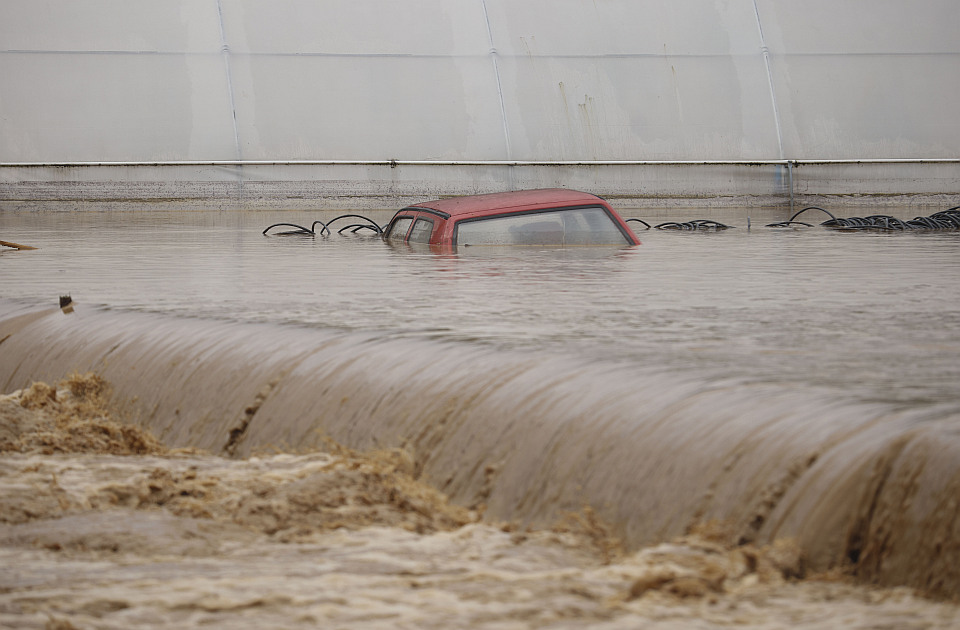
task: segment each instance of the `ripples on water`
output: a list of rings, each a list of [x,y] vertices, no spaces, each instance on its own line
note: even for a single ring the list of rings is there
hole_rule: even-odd
[[[721,374],[727,378],[832,386],[859,398],[912,404],[957,403],[955,384],[960,373],[960,233],[841,233],[824,229],[776,230],[758,226],[783,218],[778,212],[741,209],[718,211],[623,211],[624,216],[673,221],[708,215],[738,228],[718,233],[639,232],[643,245],[637,248],[545,250],[487,249],[446,256],[385,244],[372,236],[265,237],[259,232],[274,221],[308,223],[317,218],[328,219],[335,213],[195,211],[9,212],[0,213],[0,233],[7,239],[41,248],[32,252],[3,252],[0,293],[3,297],[50,302],[63,293],[84,304],[198,317],[377,332],[386,336],[422,337],[527,350],[548,349],[585,357]],[[391,216],[387,211],[368,213],[383,225]],[[884,211],[909,219],[916,211]]]

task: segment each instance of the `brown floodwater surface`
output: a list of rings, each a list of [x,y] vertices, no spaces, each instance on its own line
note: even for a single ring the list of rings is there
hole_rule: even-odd
[[[362,234],[321,238],[260,235],[264,226],[281,221],[307,225],[338,213],[194,211],[158,208],[151,210],[0,212],[0,238],[39,249],[0,251],[0,394],[92,369],[113,386],[118,413],[158,438],[162,450],[104,423],[94,439],[68,423],[58,427],[86,450],[42,450],[56,430],[20,440],[2,463],[5,565],[18,567],[3,578],[0,620],[12,627],[71,619],[78,627],[185,626],[204,624],[383,626],[606,627],[832,626],[838,618],[853,627],[949,627],[958,621],[955,606],[918,599],[902,586],[939,599],[960,596],[960,395],[960,235],[951,233],[841,233],[820,228],[779,230],[762,227],[784,213],[752,209],[710,211],[708,217],[738,227],[708,234],[642,230],[638,248],[482,249],[450,255],[388,244]],[[396,454],[411,482],[439,492],[435,499],[416,491],[406,504],[430,507],[390,511],[399,490],[357,490],[357,496],[388,498],[346,516],[319,509],[329,489],[361,481],[338,470],[329,439],[352,449]],[[708,211],[625,210],[651,222],[705,217]],[[556,529],[570,513],[588,516],[586,532]],[[919,212],[885,208],[883,213],[910,219]],[[60,311],[58,297],[70,294],[73,311]],[[18,410],[5,421],[33,427]],[[698,535],[718,522],[723,535]],[[391,213],[371,213],[383,225]]]
[[[263,237],[259,231],[273,222],[309,223],[336,215],[330,212],[90,211],[77,212],[5,211],[0,215],[0,234],[41,249],[1,253],[0,297],[48,303],[64,293],[89,306],[248,322],[264,322],[455,341],[524,350],[554,349],[584,357],[717,372],[746,379],[832,386],[859,397],[911,403],[954,402],[960,334],[958,233],[843,233],[824,229],[774,230],[761,225],[784,217],[771,211],[743,209],[710,212],[710,216],[738,227],[721,233],[695,234],[652,230],[639,232],[643,245],[630,249],[579,248],[560,250],[479,248],[454,257],[389,246],[371,237]],[[623,214],[653,221],[689,218],[709,213],[703,210],[660,212],[626,209]],[[882,211],[910,219],[918,211],[893,208]],[[369,212],[381,224],[389,220],[390,212]]]

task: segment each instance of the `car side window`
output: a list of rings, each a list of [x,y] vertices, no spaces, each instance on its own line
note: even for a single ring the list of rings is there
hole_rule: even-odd
[[[400,217],[394,221],[388,233],[387,238],[391,240],[404,240],[407,232],[413,220],[412,217]]]
[[[409,237],[408,242],[413,243],[428,243],[434,227],[434,224],[432,220],[425,218],[418,218],[414,224]]]
[[[460,246],[483,245],[556,245],[577,246],[600,245],[622,245],[627,243],[626,237],[601,207],[584,207],[542,211],[461,221],[457,228],[457,242]]]

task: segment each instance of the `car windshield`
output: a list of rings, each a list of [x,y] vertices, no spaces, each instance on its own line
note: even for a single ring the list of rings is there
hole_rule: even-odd
[[[554,245],[569,246],[622,245],[630,243],[611,217],[600,207],[583,207],[541,211],[529,213],[464,220],[457,225],[457,246],[495,246],[516,245],[525,246]]]

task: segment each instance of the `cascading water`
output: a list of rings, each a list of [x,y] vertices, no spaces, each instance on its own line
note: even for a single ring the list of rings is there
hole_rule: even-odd
[[[95,370],[113,383],[119,395],[140,411],[142,422],[169,445],[197,447],[240,456],[268,446],[295,449],[320,446],[326,436],[358,448],[401,447],[411,452],[419,476],[465,506],[486,506],[489,517],[544,525],[587,505],[614,524],[632,546],[679,536],[697,524],[715,519],[733,522],[742,541],[768,542],[779,537],[797,537],[815,569],[859,561],[865,578],[891,584],[912,583],[952,593],[960,584],[943,559],[956,551],[956,497],[960,486],[960,443],[952,436],[957,416],[846,400],[834,393],[728,380],[711,382],[610,362],[584,361],[551,353],[515,353],[412,339],[390,339],[358,333],[341,333],[111,312],[78,306],[69,316],[57,309],[7,317],[0,328],[5,356],[0,381],[8,390],[39,377],[55,379],[66,370]]]

